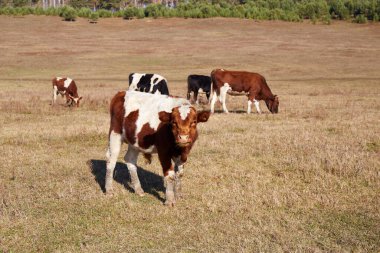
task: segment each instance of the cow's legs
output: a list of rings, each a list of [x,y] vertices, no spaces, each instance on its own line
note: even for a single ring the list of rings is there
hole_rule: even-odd
[[[69,93],[67,92],[65,93],[66,99],[66,106],[71,106],[73,101],[72,102],[72,98],[71,98]]]
[[[175,182],[174,189],[175,199],[183,198],[182,197],[182,190],[181,179],[184,173],[184,162],[182,161],[180,155],[179,157],[175,157],[173,160],[175,164]]]
[[[176,179],[175,172],[172,165],[168,171],[166,176],[165,174],[164,180],[166,185],[166,198],[165,205],[172,206],[174,206],[176,202],[175,199],[175,181]]]
[[[252,100],[254,104],[258,113],[261,114],[260,106],[259,105],[259,101],[255,99],[257,92],[253,90],[252,92],[252,89],[249,93],[248,98],[248,105],[249,109],[248,107],[247,113],[250,113],[251,111],[250,106],[251,108]]]
[[[175,169],[176,172],[175,177],[175,185],[174,190],[176,200],[177,199],[182,198],[182,186],[181,179],[183,175],[183,167],[184,167],[183,163],[179,163],[181,164],[176,164]]]
[[[111,131],[109,138],[109,145],[108,150],[106,155],[107,159],[106,173],[105,184],[105,189],[107,194],[111,193],[113,188],[112,186],[113,180],[113,176],[114,170],[120,150],[121,145],[122,141],[122,137],[121,134]]]
[[[136,167],[139,151],[134,148],[130,145],[129,144],[127,152],[124,158],[126,162],[130,175],[131,179],[131,183],[133,188],[135,192],[136,193],[141,196],[144,196],[144,192],[142,188],[141,187],[140,181],[138,177],[137,170],[137,165]]]
[[[251,112],[251,108],[252,102],[253,101],[249,100],[248,101],[247,114],[250,114]]]
[[[175,179],[176,177],[174,167],[173,165],[169,154],[165,152],[166,153],[162,153],[158,152],[160,162],[163,170],[164,178],[164,182],[166,186],[166,198],[165,205],[172,206],[176,205],[175,204],[175,193],[174,195],[175,187]]]
[[[208,103],[210,103],[210,92],[206,92],[206,95]]]
[[[211,105],[210,109],[211,113],[214,113],[214,107],[217,100],[217,92],[214,90],[212,98]]]
[[[199,104],[198,97],[199,99],[198,94],[198,90],[195,90],[193,94],[193,98],[196,104],[198,105]]]
[[[223,110],[225,113],[229,113],[229,112],[226,106],[226,99],[228,90],[231,90],[231,88],[228,83],[225,83],[223,87],[220,88],[220,102],[222,102]]]
[[[191,91],[189,90],[188,89],[187,96],[187,100],[189,100],[190,102],[191,94],[190,95]]]
[[[259,101],[255,99],[254,98],[254,103],[257,111],[260,115],[261,113],[260,106],[259,105]]]
[[[54,85],[53,87],[53,91],[52,104],[53,106],[55,103],[57,98],[57,94],[58,90],[57,86]]]

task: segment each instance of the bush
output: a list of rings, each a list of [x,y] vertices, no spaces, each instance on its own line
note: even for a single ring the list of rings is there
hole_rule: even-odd
[[[45,15],[45,10],[44,12],[43,8],[39,7],[36,7],[34,10],[34,15]]]
[[[84,8],[80,8],[77,12],[79,17],[85,18],[89,18],[92,13],[93,13],[91,9],[83,7]]]
[[[112,13],[112,16],[115,17],[123,17],[124,11],[123,10],[119,10],[117,11]]]
[[[62,16],[65,21],[75,21],[77,16],[77,12],[76,11],[73,7],[65,6],[62,10],[61,14],[59,15]]]
[[[330,7],[329,12],[332,17],[336,19],[345,20],[349,18],[349,10],[345,5],[343,1],[344,0],[336,0],[330,2]]]
[[[370,20],[379,21],[380,11],[380,0],[242,0],[238,1],[226,0],[206,0],[198,1],[193,0],[185,2],[181,1],[176,8],[168,8],[161,4],[150,4],[145,8],[129,7],[123,10],[116,11],[112,11],[105,9],[100,9],[96,12],[100,18],[115,17],[122,17],[125,19],[151,17],[155,18],[162,17],[207,18],[220,16],[227,17],[245,18],[263,20],[280,20],[298,22],[304,19],[310,19],[313,23],[322,22],[326,24],[331,24],[331,18],[336,19],[347,19],[354,17],[353,22],[364,23]],[[83,0],[76,0],[70,1],[70,6],[82,7],[79,9],[71,9],[67,6],[59,8],[48,8],[44,11],[41,7],[34,8],[22,6],[30,3],[30,0],[11,0],[15,7],[11,8],[7,7],[0,8],[0,14],[5,15],[26,15],[30,14],[41,15],[63,16],[65,14],[69,21],[73,19],[67,15],[71,14],[75,16],[89,18],[93,12],[88,7],[90,2]],[[120,4],[117,0],[100,0],[99,5],[102,8],[106,8],[117,9]],[[0,6],[5,6],[4,2],[0,1]],[[32,0],[33,3],[38,0]]]
[[[215,10],[212,5],[206,4],[208,5],[201,5],[200,8],[199,8],[203,18],[208,18],[217,16],[217,12]]]
[[[359,15],[357,15],[353,21],[353,22],[361,24],[367,23],[367,17],[366,19],[365,15],[361,14]]]
[[[135,7],[129,7],[125,9],[123,13],[123,18],[126,19],[130,19],[134,18],[138,16],[139,9]]]
[[[56,8],[50,7],[45,10],[45,15],[50,16],[59,16],[57,15],[61,16],[60,13],[61,13],[61,9],[60,8]]]
[[[323,19],[321,19],[324,24],[329,25],[331,24],[331,16],[330,15],[326,15],[321,18]]]
[[[20,15],[22,16],[27,15],[34,14],[34,9],[31,7],[17,7],[19,8],[15,8],[15,13],[16,15]]]
[[[99,14],[96,12],[91,12],[89,16],[90,22],[97,22],[97,21],[99,18]]]
[[[104,9],[100,9],[96,12],[98,13],[100,18],[108,18],[112,17],[112,12]]]
[[[378,22],[379,20],[379,15],[376,13],[375,12],[373,19],[374,22]]]
[[[320,19],[321,17],[329,14],[329,9],[326,1],[320,0],[315,0],[307,1],[305,0],[298,5],[298,10],[299,14],[302,18],[309,19]]]
[[[15,12],[14,8],[8,7],[3,8],[1,10],[1,14],[4,15],[14,15],[15,13]]]
[[[145,9],[145,16],[148,17],[159,18],[157,17],[161,16],[161,11],[160,9],[161,5],[155,4],[152,4],[148,5]]]

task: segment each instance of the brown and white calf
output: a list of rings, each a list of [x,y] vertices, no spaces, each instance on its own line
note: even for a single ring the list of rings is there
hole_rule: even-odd
[[[128,144],[128,150],[124,157],[131,177],[131,183],[136,193],[140,195],[144,195],[137,173],[137,159],[140,152],[149,160],[152,153],[157,153],[161,165],[163,170],[164,180],[166,184],[166,200],[165,204],[174,206],[176,198],[180,197],[181,185],[180,179],[183,174],[183,166],[187,159],[191,149],[198,136],[197,129],[197,124],[208,120],[210,113],[205,111],[199,112],[185,99],[170,97],[166,95],[145,93],[133,91],[123,91],[117,93],[113,98],[110,106],[111,122],[109,132],[109,145],[107,153],[107,163],[105,185],[106,193],[112,192],[113,175],[115,166],[120,150],[121,144],[124,142]]]
[[[53,91],[52,105],[54,105],[56,101],[57,97],[58,93],[59,94],[63,97],[65,94],[66,98],[66,106],[71,106],[74,102],[79,108],[79,104],[82,97],[78,97],[77,87],[75,81],[69,78],[64,77],[64,78],[60,77],[56,77],[52,79]]]
[[[254,103],[258,113],[262,113],[259,106],[259,100],[264,100],[268,108],[271,113],[278,113],[279,100],[277,95],[273,95],[264,77],[261,74],[242,71],[230,71],[222,69],[216,69],[211,72],[211,76],[213,84],[213,95],[211,103],[211,112],[214,112],[214,106],[218,96],[222,104],[224,112],[228,114],[228,110],[226,106],[226,94],[235,95],[239,95],[243,94],[248,96],[248,104],[247,113],[251,113],[251,105]]]

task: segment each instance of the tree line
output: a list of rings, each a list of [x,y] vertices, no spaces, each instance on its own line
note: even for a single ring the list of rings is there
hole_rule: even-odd
[[[351,20],[358,23],[364,23],[368,21],[378,22],[380,14],[380,0],[239,0],[203,0],[199,1],[191,0],[77,0],[53,0],[63,4],[63,7],[48,7],[42,6],[43,0],[0,0],[0,15],[48,15],[61,16],[66,20],[75,20],[77,16],[92,19],[112,17],[122,17],[126,19],[141,18],[149,17],[156,18],[163,17],[167,18],[171,17],[194,18],[229,17],[262,20],[280,20],[298,22],[308,18],[314,22],[321,21],[325,23],[330,23],[332,19],[343,20]]]

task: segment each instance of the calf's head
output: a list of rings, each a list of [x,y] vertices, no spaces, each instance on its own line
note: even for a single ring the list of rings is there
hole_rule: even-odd
[[[161,112],[159,116],[162,122],[171,124],[171,130],[173,134],[176,144],[180,147],[184,147],[188,146],[194,142],[197,136],[197,124],[201,122],[206,122],[209,118],[210,114],[211,113],[207,111],[197,112],[195,108],[189,105],[184,105],[177,107],[173,108],[171,113]]]
[[[72,98],[72,103],[76,104],[77,107],[79,107],[80,101],[82,98],[83,97],[74,97],[70,95],[71,100]]]
[[[273,99],[271,99],[265,100],[265,102],[268,108],[271,113],[278,113],[279,101],[279,99],[277,95],[274,95]]]

